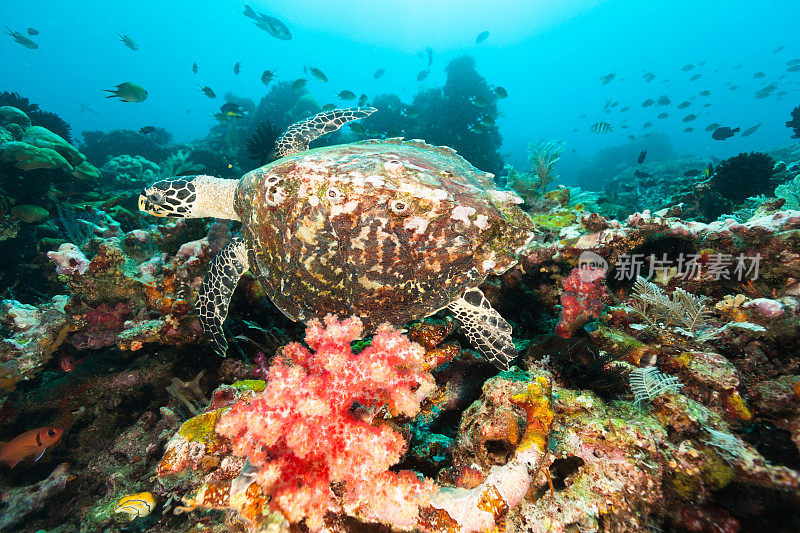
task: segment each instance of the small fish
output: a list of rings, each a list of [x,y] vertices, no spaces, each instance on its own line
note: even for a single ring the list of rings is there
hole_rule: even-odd
[[[328,82],[328,79],[324,72],[317,68],[313,67],[309,67],[309,70],[312,76],[321,82]]]
[[[28,27],[26,31],[27,31],[28,35],[34,36],[39,35],[40,32],[36,29],[32,27]]]
[[[690,82],[695,81],[701,78],[702,76],[702,74],[698,74],[700,73],[692,75],[689,80]]]
[[[792,72],[792,73],[796,72],[800,72],[800,64],[796,64],[798,65],[793,65],[787,68],[787,72]]]
[[[496,86],[493,90],[495,94],[498,99],[504,99],[508,97],[508,94],[505,88],[501,86]]]
[[[415,107],[411,106],[406,106],[404,110],[403,110],[401,114],[409,118],[417,118],[419,114],[418,110]]]
[[[729,127],[720,127],[714,130],[712,134],[712,138],[716,140],[724,140],[734,136],[735,133],[740,131],[739,127],[732,129]]]
[[[785,64],[788,66],[797,65],[795,64],[800,64],[800,58],[793,58],[795,59],[788,60]]]
[[[480,96],[476,96],[471,98],[470,97],[470,102],[476,106],[479,107],[486,107],[489,103],[484,97]]]
[[[240,72],[240,62],[236,62],[233,68],[233,71],[235,75],[238,75]]]
[[[298,78],[300,79],[295,80],[292,85],[292,89],[296,92],[298,92],[302,90],[306,87],[307,81],[307,80],[303,78]]]
[[[647,151],[646,149],[645,149],[641,151],[637,159],[637,163],[639,164],[643,163],[646,157]]]
[[[763,72],[759,71],[754,73],[753,76],[754,79],[758,79],[766,77],[766,74]]]
[[[336,108],[336,105],[332,103],[328,103],[330,104],[327,104],[322,107],[322,111],[328,111],[332,110]]]
[[[473,124],[469,126],[468,127],[468,131],[469,131],[476,134],[480,134],[485,133],[486,130],[482,125],[478,124]]]
[[[670,105],[671,102],[668,96],[664,95],[663,95],[657,100],[657,104],[661,106]]]
[[[620,110],[621,114],[623,112],[627,112],[630,108],[629,106],[624,106],[626,107],[622,107]]]
[[[35,462],[43,455],[47,448],[57,442],[63,432],[62,428],[47,426],[28,431],[8,442],[0,442],[0,462],[5,462],[10,468],[14,468],[15,464],[28,457],[35,456]]]
[[[707,167],[704,170],[704,177],[707,178],[714,174],[714,168],[712,163],[709,163]]]
[[[650,122],[646,122],[643,124],[643,128],[646,129],[652,127],[652,123]]]
[[[668,118],[669,114],[667,113],[660,113],[657,117],[657,119],[664,119]]]
[[[710,123],[705,129],[705,131],[709,132],[714,130],[720,127],[720,124],[716,123]]]
[[[67,355],[61,355],[58,359],[58,363],[59,367],[63,372],[68,373],[74,371],[77,367],[78,363],[73,356]]]
[[[29,49],[35,49],[39,48],[39,45],[29,38],[20,32],[14,31],[7,27],[8,32],[7,33],[14,41],[23,46]]]
[[[612,81],[616,76],[616,74],[614,73],[610,73],[606,75],[602,77],[601,76],[601,81],[602,85],[606,85]]]
[[[692,127],[688,127],[683,130],[686,133],[693,132],[694,130],[694,128]]]
[[[612,126],[605,122],[597,122],[590,127],[590,130],[595,133],[606,133],[612,131]]]
[[[145,135],[151,134],[155,132],[156,128],[153,126],[145,126],[141,128],[140,127],[139,133]]]
[[[139,45],[135,42],[133,38],[125,34],[118,34],[122,43],[131,50],[135,51],[139,49]]]
[[[689,71],[695,68],[695,65],[691,64],[686,64],[688,65],[684,65],[681,69],[681,71],[685,71],[683,72]]]
[[[421,81],[425,79],[428,75],[430,72],[430,70],[423,70],[419,72],[417,76],[417,81]]]
[[[347,90],[341,90],[337,95],[340,99],[345,100],[351,100],[356,98],[356,94],[351,91]]]
[[[427,57],[427,66],[429,70],[431,68],[433,56],[433,52],[432,48],[428,47],[427,47],[425,52]]]
[[[495,125],[495,119],[489,115],[486,115],[479,118],[479,123],[484,126],[488,128],[489,128]]]
[[[761,123],[759,123],[755,125],[748,128],[742,132],[741,137],[747,137],[751,135],[757,130],[758,130],[761,125]]]
[[[359,135],[364,135],[366,132],[366,128],[365,130],[364,126],[357,122],[351,122],[349,125],[350,129],[355,133]]]
[[[378,68],[378,69],[374,71],[373,76],[374,79],[378,79],[382,77],[385,73],[385,69],[381,68]]]
[[[648,83],[652,81],[656,76],[651,72],[645,72],[647,73],[643,74],[643,79]]]
[[[255,12],[247,3],[245,5],[244,15],[254,20],[256,26],[278,39],[285,40],[291,40],[292,36],[289,29],[283,22],[276,18],[260,13]]]
[[[142,492],[129,495],[121,498],[114,508],[114,514],[121,513],[127,514],[131,520],[149,515],[155,507],[156,503],[154,496],[148,492]]]
[[[358,107],[364,107],[367,105],[368,101],[368,96],[365,94],[361,94],[359,98],[357,103]]]
[[[113,94],[107,95],[106,98],[118,97],[121,101],[126,102],[139,103],[145,100],[149,93],[142,87],[136,84],[130,82],[126,82],[115,86],[117,88],[113,90],[104,90]]]
[[[655,104],[655,101],[652,99],[646,99],[646,100],[642,102],[641,106],[647,108],[645,107],[649,107]]]
[[[683,102],[682,102],[676,107],[679,109],[684,109],[690,106],[692,102],[686,101]]]
[[[488,39],[490,32],[487,30],[478,34],[475,39],[475,43],[478,44],[482,43]]]
[[[741,87],[738,85],[733,85],[728,88],[731,90],[737,90]]]
[[[781,45],[779,46],[773,50],[772,54],[776,54],[780,52],[785,49],[785,45]]]
[[[712,93],[711,92],[710,90],[704,90],[699,93],[700,97],[701,96],[707,97],[708,96]]]
[[[244,108],[240,105],[232,102],[227,102],[220,107],[220,112],[224,114],[226,117],[235,118],[241,118],[245,116],[246,112]]]
[[[209,86],[205,86],[201,88],[202,93],[205,95],[209,98],[212,99],[216,98],[216,94]]]
[[[269,84],[275,76],[274,72],[273,72],[269,70],[265,70],[262,74],[260,79],[262,83],[266,86],[270,85]]]
[[[684,122],[689,122],[693,121],[698,117],[694,114],[688,114],[690,115],[686,115],[682,120]]]
[[[198,66],[196,62],[195,61],[192,65],[192,70],[193,74],[197,74],[198,70]]]
[[[702,106],[705,108],[707,108],[712,106],[714,104],[710,103],[707,103]]]

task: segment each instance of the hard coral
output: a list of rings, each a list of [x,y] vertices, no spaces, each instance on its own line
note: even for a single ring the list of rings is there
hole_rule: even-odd
[[[313,530],[322,527],[325,512],[335,508],[368,521],[376,520],[406,528],[414,526],[420,504],[427,502],[433,490],[431,482],[422,482],[411,472],[393,472],[388,469],[399,461],[406,445],[403,436],[383,421],[383,409],[394,415],[414,416],[419,410],[420,402],[435,389],[433,377],[424,370],[424,350],[387,325],[380,326],[369,347],[354,355],[349,344],[362,335],[362,324],[358,318],[339,320],[329,315],[323,324],[316,320],[309,322],[305,340],[310,350],[297,343],[287,345],[271,366],[266,389],[252,401],[239,403],[217,423],[217,431],[232,440],[235,454],[246,457],[257,469],[255,477],[264,492],[271,495],[271,505],[294,523],[304,520]],[[331,483],[342,483],[343,491],[339,496],[331,490]]]

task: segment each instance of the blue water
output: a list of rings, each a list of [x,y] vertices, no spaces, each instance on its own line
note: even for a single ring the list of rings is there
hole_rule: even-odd
[[[560,170],[566,182],[582,161],[604,147],[626,143],[632,134],[646,147],[645,133],[666,133],[678,153],[723,158],[742,151],[761,150],[790,143],[791,130],[784,126],[792,108],[800,104],[800,73],[786,72],[786,62],[800,56],[799,8],[796,0],[744,1],[506,1],[432,0],[376,1],[251,1],[253,8],[283,20],[294,35],[291,41],[276,40],[242,15],[244,2],[137,1],[132,3],[47,1],[3,3],[3,24],[19,32],[31,26],[39,30],[37,51],[26,49],[6,37],[0,40],[0,90],[15,91],[71,122],[74,132],[155,125],[169,129],[177,142],[201,138],[216,123],[212,117],[228,92],[257,101],[267,92],[259,79],[263,69],[275,70],[277,81],[309,77],[309,90],[319,103],[338,102],[334,94],[344,89],[367,94],[396,93],[407,103],[418,90],[444,85],[447,61],[465,53],[475,57],[477,70],[490,84],[505,86],[510,96],[499,103],[503,159],[525,168],[527,142],[537,139],[555,139],[567,142]],[[148,89],[148,100],[137,104],[104,98],[103,90],[128,80]],[[751,137],[716,141],[703,128],[713,122],[743,129],[763,123]],[[431,75],[417,83],[415,74],[426,68],[425,47],[434,49]],[[305,65],[322,69],[331,81],[322,83],[302,73]],[[671,106],[642,108],[642,100],[669,95]],[[120,44],[117,33],[129,34],[141,47],[136,52]],[[779,86],[768,98],[756,99],[753,93],[772,82]],[[602,120],[614,128],[607,134],[594,134],[589,127]],[[219,97],[213,101],[199,92],[203,85],[211,86]],[[489,39],[476,45],[475,36],[488,29]],[[376,68],[387,69],[381,80],[371,78]],[[603,108],[609,100],[620,104],[606,114]],[[648,84],[641,77],[647,70],[657,76]],[[693,123],[680,120],[691,112],[699,116]],[[612,72],[616,77],[604,86],[600,78]],[[675,109],[685,99],[693,104],[685,110]],[[233,75],[233,64],[241,62],[241,74]],[[669,112],[668,120],[655,119],[660,112]],[[702,89],[712,91],[708,98],[697,96]],[[688,63],[697,66],[686,73],[680,69]],[[199,64],[198,75],[191,73],[192,62]],[[698,72],[702,77],[696,81],[687,81]],[[767,77],[753,79],[758,70]],[[726,83],[741,86],[731,91]],[[655,126],[641,129],[648,120]]]

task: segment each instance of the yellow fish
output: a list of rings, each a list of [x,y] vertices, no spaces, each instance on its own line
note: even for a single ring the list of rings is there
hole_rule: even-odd
[[[126,496],[119,500],[114,509],[114,513],[124,513],[128,514],[131,520],[149,515],[155,507],[156,503],[154,496],[148,492],[142,492]]]

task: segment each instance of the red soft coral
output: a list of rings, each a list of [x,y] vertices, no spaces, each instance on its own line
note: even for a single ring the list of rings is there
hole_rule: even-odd
[[[605,285],[605,270],[587,266],[580,268],[574,268],[570,275],[562,281],[564,290],[561,296],[562,311],[555,333],[562,337],[569,338],[581,327],[593,319],[599,318],[605,306],[605,300],[607,296]]]
[[[393,415],[416,416],[423,399],[435,389],[434,379],[424,368],[424,349],[387,324],[379,328],[370,346],[358,354],[352,354],[350,343],[361,336],[362,324],[358,318],[339,320],[329,315],[323,324],[316,320],[310,322],[305,336],[310,350],[296,342],[286,346],[270,367],[266,390],[248,403],[241,402],[220,420],[216,431],[232,439],[234,453],[247,458],[257,470],[256,479],[275,507],[294,523],[304,520],[311,529],[321,528],[323,515],[329,509],[348,512],[364,519],[391,523],[398,527],[412,527],[419,505],[427,501],[434,489],[432,482],[419,480],[413,473],[391,473],[388,469],[399,461],[407,445],[403,436],[384,421],[381,411],[384,406]],[[343,498],[336,498],[330,487],[331,482],[343,482]]]

